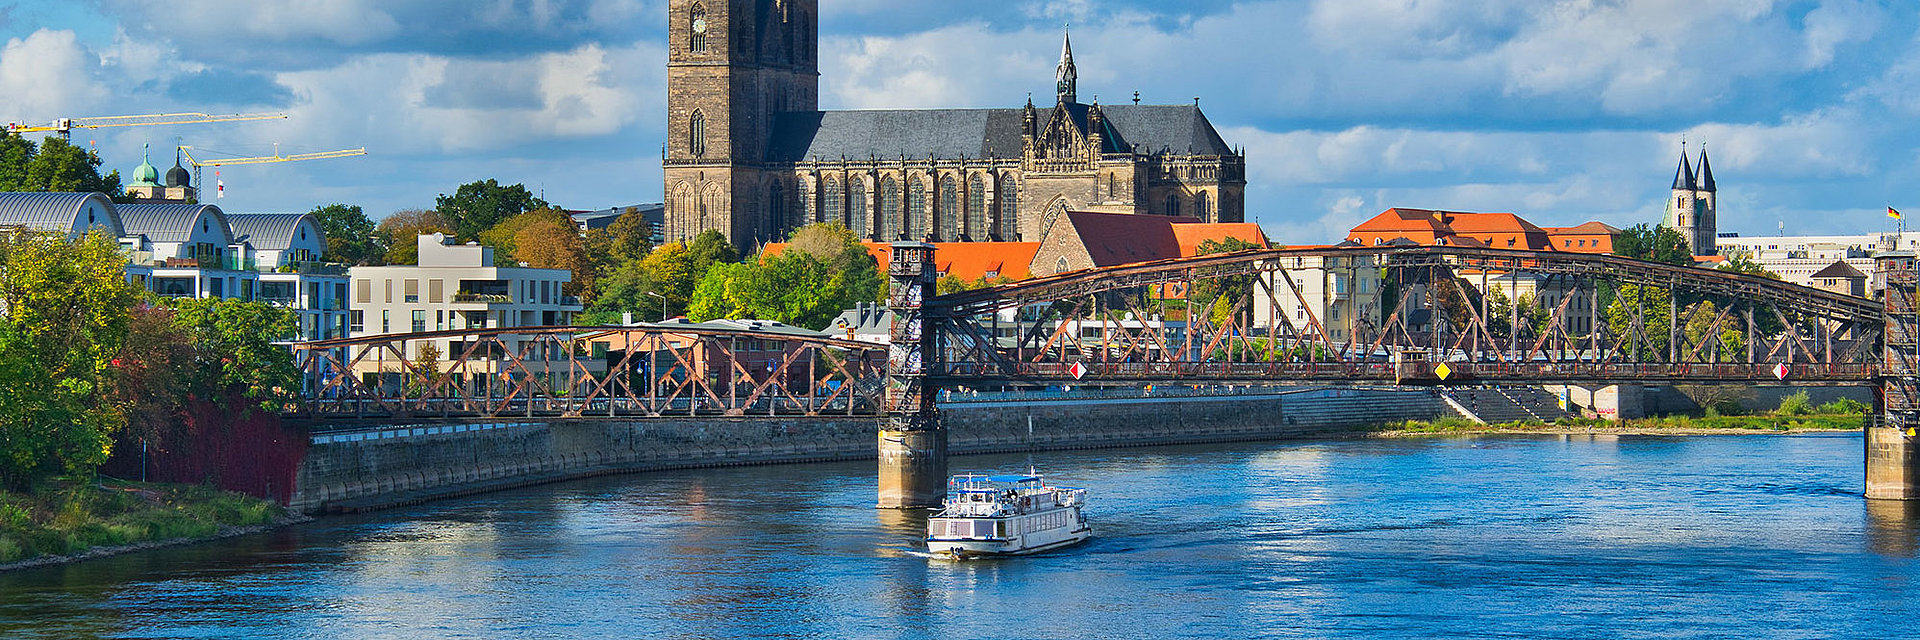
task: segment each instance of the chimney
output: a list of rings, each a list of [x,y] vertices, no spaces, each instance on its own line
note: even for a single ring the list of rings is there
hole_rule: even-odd
[[[633,325],[633,314],[630,310],[622,313],[622,325]]]

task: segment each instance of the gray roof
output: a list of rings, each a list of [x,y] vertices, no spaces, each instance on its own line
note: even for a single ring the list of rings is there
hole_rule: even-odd
[[[0,193],[0,226],[22,226],[34,229],[69,232],[76,231],[72,227],[78,214],[90,201],[101,204],[111,219],[108,224],[116,235],[122,234],[122,223],[110,198],[100,193],[53,192],[49,193],[15,193]]]
[[[202,211],[210,211],[230,244],[233,236],[232,230],[223,211],[215,205],[195,204],[134,204],[118,206],[126,235],[143,235],[151,242],[185,242],[190,239],[193,231],[190,226]]]
[[[1812,278],[1833,279],[1841,278],[1856,279],[1865,279],[1867,275],[1843,261],[1837,261],[1831,265],[1808,277]]]
[[[231,232],[236,239],[244,237],[246,242],[257,250],[281,251],[290,248],[295,239],[299,223],[304,219],[311,220],[310,213],[286,213],[282,214],[230,214],[226,216]],[[324,233],[316,222],[313,226],[321,244],[325,244]]]
[[[870,110],[782,113],[776,115],[767,158],[773,162],[882,158],[1019,158],[1022,154],[1024,109],[933,109],[925,110]],[[1116,105],[1100,107],[1108,123],[1108,142],[1120,151],[1136,147],[1147,154],[1164,151],[1178,154],[1229,155],[1233,152],[1196,105]],[[1068,105],[1074,119],[1084,130],[1089,105]],[[1043,127],[1052,118],[1053,108],[1036,109],[1036,127]]]

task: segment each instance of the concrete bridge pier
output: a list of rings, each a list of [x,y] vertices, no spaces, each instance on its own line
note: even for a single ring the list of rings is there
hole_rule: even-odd
[[[936,411],[937,387],[928,383],[928,373],[940,370],[941,351],[936,341],[935,309],[926,309],[924,303],[935,296],[938,276],[934,261],[934,246],[925,243],[907,242],[892,244],[891,260],[887,266],[889,281],[889,307],[893,314],[886,395],[887,422],[878,435],[878,507],[900,509],[938,506],[944,497],[947,469],[947,434]]]
[[[1887,252],[1876,255],[1876,267],[1885,283],[1883,347],[1879,386],[1875,395],[1875,418],[1865,427],[1865,496],[1872,499],[1909,500],[1920,499],[1920,438],[1916,437],[1920,424],[1920,382],[1916,382],[1916,370],[1920,368],[1920,322],[1916,322],[1916,287],[1920,282],[1916,275],[1914,254],[1907,252]]]

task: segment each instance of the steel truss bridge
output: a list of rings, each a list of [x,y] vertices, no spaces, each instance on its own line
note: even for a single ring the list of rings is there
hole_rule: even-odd
[[[296,344],[307,399],[299,416],[320,419],[351,417],[890,415],[902,429],[931,419],[940,389],[1070,384],[1113,385],[1259,382],[1267,384],[1715,383],[1879,384],[1891,363],[1913,372],[1914,333],[1911,295],[1884,303],[1742,274],[1595,255],[1439,246],[1254,250],[1081,271],[945,296],[934,296],[934,247],[904,242],[893,251],[889,305],[896,312],[891,347],[847,340],[661,325],[480,329],[387,335]],[[1547,303],[1526,314],[1512,301],[1529,292]],[[1319,315],[1332,308],[1345,309],[1338,318]]]

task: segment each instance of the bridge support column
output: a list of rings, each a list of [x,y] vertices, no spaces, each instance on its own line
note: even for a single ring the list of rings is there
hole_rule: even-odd
[[[1915,381],[1920,365],[1920,323],[1916,323],[1916,287],[1920,282],[1916,275],[1914,254],[1906,252],[1889,252],[1876,255],[1876,266],[1885,283],[1883,348],[1879,387],[1876,391],[1875,416],[1865,428],[1865,494],[1869,499],[1920,500],[1920,438],[1916,438],[1916,429],[1920,429],[1920,385]]]
[[[930,373],[938,373],[943,358],[933,318],[939,312],[925,304],[933,298],[938,277],[932,244],[914,242],[893,244],[889,268],[889,307],[893,315],[886,396],[887,423],[879,432],[878,481],[878,507],[900,509],[938,506],[945,494],[947,435],[937,413],[937,385],[928,383]]]

